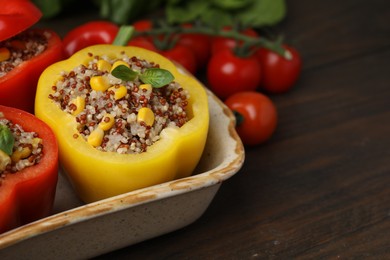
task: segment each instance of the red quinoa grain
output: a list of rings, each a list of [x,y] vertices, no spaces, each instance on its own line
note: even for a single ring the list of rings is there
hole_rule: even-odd
[[[159,68],[159,65],[136,57],[127,57],[124,52],[120,59],[110,59],[105,56],[95,56],[91,52],[87,55],[92,58],[88,65],[81,65],[68,72],[62,72],[61,78],[52,89],[53,93],[48,96],[59,105],[61,109],[70,114],[78,108],[72,101],[81,96],[85,101],[85,108],[74,118],[78,124],[79,134],[86,140],[91,132],[97,128],[102,121],[107,122],[111,120],[103,115],[108,113],[114,116],[115,122],[111,129],[105,131],[101,145],[95,148],[102,151],[124,153],[139,153],[147,151],[148,147],[160,139],[160,134],[163,129],[169,127],[182,127],[189,119],[186,112],[189,98],[188,92],[180,86],[177,82],[173,82],[161,88],[153,88],[151,92],[144,88],[139,88],[142,83],[137,77],[133,82],[123,81],[113,76],[108,72],[98,70],[97,62],[103,58],[111,64],[118,60],[125,61],[134,70],[142,71],[148,68]],[[103,92],[93,90],[88,81],[95,76],[102,76],[107,77],[114,88]],[[137,118],[138,110],[143,107],[149,107],[154,112],[154,122],[152,126],[148,126],[143,121],[138,122]],[[115,90],[121,86],[125,86],[128,94],[115,101]]]
[[[0,175],[4,178],[8,174],[13,174],[18,172],[27,167],[35,165],[39,163],[43,155],[43,148],[42,141],[39,137],[37,133],[33,132],[26,132],[19,124],[15,124],[10,120],[6,119],[0,111],[0,124],[6,126],[10,129],[13,136],[15,140],[13,148],[13,154],[11,158],[20,151],[24,148],[28,149],[30,153],[26,156],[17,160],[12,160],[10,164],[7,165],[5,170],[1,171],[0,169]],[[13,158],[19,158],[17,156]]]
[[[7,40],[0,42],[0,48],[6,47],[11,53],[10,58],[4,61],[0,62],[0,77],[2,77],[19,65],[24,62],[40,54],[47,48],[49,35],[43,35],[36,33],[32,31],[25,31]]]

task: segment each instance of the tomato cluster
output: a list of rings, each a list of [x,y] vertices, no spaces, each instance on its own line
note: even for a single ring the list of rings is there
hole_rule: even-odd
[[[251,146],[263,143],[270,138],[276,129],[278,113],[275,105],[269,97],[265,93],[278,94],[286,92],[293,87],[299,76],[301,70],[302,62],[299,54],[297,50],[291,46],[287,45],[283,45],[287,58],[280,55],[266,48],[260,48],[249,55],[244,57],[237,55],[234,51],[240,43],[231,39],[225,38],[217,37],[212,40],[212,54],[207,67],[207,76],[208,84],[215,94],[225,101],[225,104],[236,114],[237,124],[237,131],[245,145]],[[244,34],[253,37],[260,37],[252,30],[245,30]]]
[[[284,44],[283,48],[285,51],[286,57],[280,55],[267,48],[262,47],[257,50],[253,51],[249,55],[243,56],[236,54],[235,49],[237,46],[237,42],[229,43],[232,39],[225,39],[225,45],[221,44],[221,39],[215,39],[212,43],[212,47],[214,51],[207,66],[207,78],[211,88],[222,100],[237,92],[250,90],[254,91],[259,90],[269,93],[283,93],[289,90],[296,82],[299,76],[301,68],[301,59],[297,50],[291,46]],[[214,47],[216,45],[219,47]]]
[[[208,87],[238,115],[243,116],[243,121],[238,120],[237,129],[244,144],[249,145],[255,145],[264,142],[270,138],[276,127],[277,117],[276,107],[265,93],[278,94],[286,92],[294,85],[298,78],[301,70],[301,59],[297,50],[290,45],[283,45],[285,57],[267,48],[253,46],[245,52],[237,52],[245,45],[244,41],[227,37],[210,35],[199,33],[176,33],[159,35],[141,35],[134,37],[127,44],[140,47],[157,52],[170,59],[180,64],[191,73],[195,75],[201,71],[206,77]],[[88,45],[99,43],[112,43],[118,30],[117,26],[108,22],[94,21],[74,29],[65,36],[64,40],[65,50],[68,55]],[[154,27],[152,20],[142,19],[132,24],[136,32],[150,32]],[[238,33],[256,39],[261,38],[255,30],[248,28]],[[183,28],[191,28],[192,24],[182,24]],[[229,26],[222,29],[226,31],[233,30]]]

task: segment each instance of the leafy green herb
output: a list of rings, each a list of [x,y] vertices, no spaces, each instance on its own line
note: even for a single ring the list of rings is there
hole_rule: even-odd
[[[254,2],[253,0],[213,0],[212,2],[218,7],[225,10],[233,10],[242,8],[247,6]]]
[[[173,77],[172,73],[167,70],[158,68],[148,68],[150,69],[146,69],[144,73],[140,75],[140,78],[142,82],[147,84],[151,84],[153,87],[158,88],[162,87],[168,84],[174,80],[174,75]]]
[[[245,27],[259,28],[265,26],[271,26],[276,24],[284,18],[286,11],[285,0],[215,0],[211,1],[207,0],[192,0],[190,1],[168,1],[165,11],[166,11],[167,21],[170,23],[178,23],[191,22],[199,20],[208,25],[217,29],[227,25],[231,27],[235,23]]]
[[[60,0],[50,0],[52,1],[44,0],[33,0],[34,4],[39,8],[43,15],[43,18],[51,18],[59,14],[60,13],[64,3],[61,3],[64,1]]]
[[[131,69],[124,65],[120,65],[116,67],[111,73],[114,77],[118,78],[124,81],[134,81],[139,74],[139,73]]]
[[[165,9],[167,19],[168,23],[182,23],[191,22],[195,20],[202,15],[202,13],[206,12],[210,5],[205,1],[187,1],[186,3],[178,1],[176,2],[171,1],[167,5]],[[221,18],[217,17],[219,18],[214,20],[218,20]]]
[[[14,142],[15,141],[11,131],[10,130],[7,126],[3,125],[0,124],[0,150],[4,151],[6,154],[11,155],[12,153]]]
[[[168,70],[157,68],[148,68],[141,74],[138,72],[131,69],[124,65],[120,65],[114,69],[111,73],[114,77],[118,78],[124,81],[134,81],[138,75],[140,79],[143,83],[150,84],[156,88],[160,88],[168,84],[174,80],[174,76]]]
[[[99,6],[100,10],[100,16],[104,18],[108,19],[118,24],[125,24],[131,22],[144,15],[159,8],[163,4],[163,0],[144,1],[138,0],[94,0],[93,2]]]
[[[248,27],[257,28],[274,25],[282,20],[286,13],[286,9],[285,0],[190,0],[186,1],[182,0],[155,0],[151,1],[131,0],[94,0],[86,2],[92,3],[99,9],[100,17],[111,21],[120,25],[131,23],[149,14],[154,14],[164,8],[167,21],[172,24],[177,23],[185,23],[189,22],[200,21],[214,28],[220,28],[225,25],[232,25],[235,23]],[[33,0],[43,13],[44,18],[52,18],[66,11],[72,10],[75,4],[81,5],[81,9],[91,10],[91,4],[83,4],[76,0]]]
[[[244,27],[254,27],[271,26],[276,24],[284,18],[286,14],[286,8],[284,0],[259,0],[257,1],[253,1],[252,5],[245,8],[242,12],[238,12],[235,16],[236,19],[239,20]]]

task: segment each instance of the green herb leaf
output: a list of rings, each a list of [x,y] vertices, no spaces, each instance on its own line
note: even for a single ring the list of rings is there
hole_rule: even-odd
[[[246,27],[259,28],[265,26],[272,26],[278,23],[285,17],[286,11],[286,7],[285,0],[203,0],[181,1],[172,0],[167,2],[166,9],[166,15],[169,23],[178,23],[189,22],[199,20],[213,28],[221,28],[221,26],[237,24]]]
[[[124,65],[120,65],[116,67],[111,73],[114,77],[118,78],[124,81],[134,81],[139,74],[139,73],[131,69]]]
[[[236,10],[247,6],[254,2],[254,0],[212,0],[212,3],[218,7],[225,10]]]
[[[235,19],[241,22],[244,27],[256,27],[271,26],[276,24],[282,20],[285,16],[286,12],[286,6],[284,0],[261,0],[255,1],[250,5],[236,13]]]
[[[4,125],[0,125],[0,150],[4,151],[6,154],[11,155],[12,153],[14,142],[14,137],[8,127]]]
[[[50,18],[55,16],[60,13],[61,9],[62,9],[63,5],[61,0],[53,0],[49,1],[45,0],[33,0],[33,2],[39,9],[42,12],[43,18]]]
[[[161,0],[146,1],[136,0],[94,0],[93,2],[100,7],[100,13],[101,17],[106,18],[112,21],[117,24],[128,24],[139,18],[142,18],[144,15],[149,13],[160,8],[165,1]]]
[[[214,7],[211,7],[208,9],[200,15],[200,20],[207,25],[215,30],[219,31],[220,30],[225,26],[229,26],[233,25],[233,17],[231,13],[222,10]],[[218,19],[214,18],[218,16]]]
[[[184,5],[179,5],[182,3],[178,2],[173,2],[167,5],[165,10],[168,23],[172,24],[177,23],[184,23],[194,21],[206,11],[209,9],[209,2],[207,1],[189,1],[184,3],[186,4]]]
[[[174,75],[173,77],[172,73],[167,70],[158,68],[148,68],[150,69],[146,69],[144,73],[143,73],[139,76],[142,82],[147,84],[151,84],[153,86],[151,87],[159,88],[164,86],[170,83],[174,80]]]

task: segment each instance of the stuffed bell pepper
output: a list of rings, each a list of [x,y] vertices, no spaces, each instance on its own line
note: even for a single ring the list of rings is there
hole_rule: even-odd
[[[18,108],[33,113],[35,92],[39,76],[46,67],[51,64],[62,59],[63,55],[61,40],[57,34],[51,30],[37,29],[29,28],[39,20],[42,15],[39,9],[27,0],[0,0],[0,82],[0,104]]]
[[[59,142],[60,162],[79,196],[83,201],[88,203],[141,188],[188,176],[192,173],[201,157],[207,137],[209,124],[208,99],[204,88],[195,78],[180,70],[170,61],[156,53],[136,47],[105,45],[95,45],[79,51],[66,60],[53,64],[42,73],[38,85],[35,106],[35,114],[53,129]]]
[[[53,131],[43,122],[31,114],[21,110],[0,105],[0,213],[0,233],[49,215],[51,212],[55,195],[58,172],[58,146]]]

